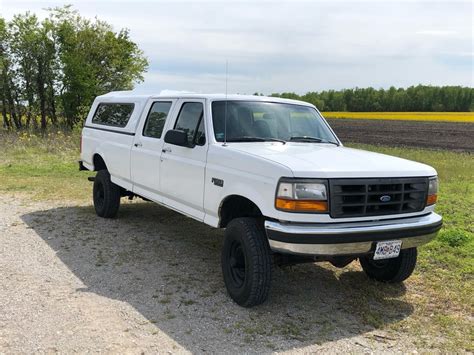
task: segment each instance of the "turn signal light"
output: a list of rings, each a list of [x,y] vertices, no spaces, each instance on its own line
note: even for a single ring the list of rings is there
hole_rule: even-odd
[[[437,201],[437,194],[431,194],[433,195],[428,195],[427,198],[426,205],[429,206],[435,204]]]
[[[437,176],[435,176],[430,178],[429,179],[428,192],[426,201],[426,205],[429,206],[434,204],[437,202],[438,184],[438,180]]]
[[[281,210],[288,211],[311,212],[328,212],[328,205],[326,201],[302,200],[296,200],[277,198],[276,201],[276,207]]]

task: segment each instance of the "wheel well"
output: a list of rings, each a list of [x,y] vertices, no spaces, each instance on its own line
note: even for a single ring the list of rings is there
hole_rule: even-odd
[[[226,198],[221,204],[219,210],[219,214],[220,220],[219,227],[225,228],[229,222],[233,219],[241,217],[260,217],[263,215],[257,205],[250,200],[244,197],[237,195],[231,195]]]
[[[95,171],[97,171],[105,169],[106,171],[107,167],[103,159],[99,154],[95,154],[93,157],[94,172]]]

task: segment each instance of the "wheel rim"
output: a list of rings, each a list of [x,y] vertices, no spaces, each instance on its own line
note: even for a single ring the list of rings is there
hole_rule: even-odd
[[[96,187],[95,202],[98,208],[101,209],[104,203],[105,196],[103,184],[102,183],[98,183]]]
[[[229,252],[229,263],[230,275],[235,287],[240,288],[244,284],[245,278],[245,257],[241,243],[234,241],[231,246]]]

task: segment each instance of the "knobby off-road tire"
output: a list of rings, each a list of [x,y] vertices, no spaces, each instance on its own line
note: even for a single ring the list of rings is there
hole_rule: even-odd
[[[101,217],[108,218],[112,218],[116,217],[119,209],[121,196],[120,191],[120,187],[112,182],[110,179],[110,173],[106,170],[101,170],[97,172],[94,182],[93,189],[93,198],[95,210],[97,215]]]
[[[261,221],[254,218],[238,218],[231,221],[227,226],[225,233],[225,239],[222,251],[222,268],[224,280],[227,290],[232,299],[238,304],[244,307],[250,307],[258,305],[262,303],[267,299],[270,289],[272,270],[272,260],[270,248]]]
[[[367,256],[359,258],[360,263],[367,276],[373,279],[380,281],[394,283],[399,283],[407,279],[413,272],[415,268],[417,260],[417,248],[410,248],[408,249],[403,249],[397,258],[381,260],[373,260],[372,256]]]

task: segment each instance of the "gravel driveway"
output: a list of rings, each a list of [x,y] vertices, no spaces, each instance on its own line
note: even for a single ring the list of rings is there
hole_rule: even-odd
[[[404,286],[392,286],[380,289],[380,296],[368,305],[357,298],[370,283],[355,263],[342,271],[327,264],[307,264],[276,270],[269,300],[259,308],[245,309],[234,304],[226,294],[220,271],[220,251],[223,233],[151,203],[139,202],[122,204],[118,219],[108,220],[97,218],[91,206],[74,203],[31,202],[24,196],[4,196],[0,204],[0,353],[109,352],[144,353],[193,352],[231,353],[304,352],[358,352],[411,351],[415,349],[413,339],[394,330],[380,330],[412,315],[413,306],[399,298],[407,291]],[[380,313],[379,326],[369,325],[365,311]]]

